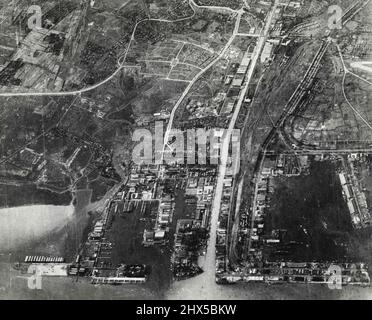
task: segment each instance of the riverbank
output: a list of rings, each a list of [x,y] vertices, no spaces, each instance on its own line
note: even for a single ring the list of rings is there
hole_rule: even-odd
[[[372,288],[366,288],[354,286],[345,287],[341,290],[332,290],[323,285],[287,284],[279,284],[271,285],[263,283],[241,283],[233,285],[218,285],[213,282],[206,282],[202,274],[200,276],[190,279],[173,283],[171,288],[166,295],[166,299],[171,300],[186,300],[190,299],[203,300],[372,300]]]

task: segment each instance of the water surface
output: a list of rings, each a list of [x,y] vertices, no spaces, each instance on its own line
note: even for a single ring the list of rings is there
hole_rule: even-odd
[[[68,224],[73,219],[74,213],[74,209],[73,205],[67,206],[39,205],[32,205],[30,206],[26,206],[0,209],[0,251],[5,251],[17,249],[21,246],[26,244],[31,241],[35,241],[48,234],[59,230]]]

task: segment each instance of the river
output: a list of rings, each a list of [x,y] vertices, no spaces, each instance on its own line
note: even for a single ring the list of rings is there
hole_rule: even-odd
[[[25,245],[30,242],[35,241],[52,232],[59,230],[68,224],[74,218],[74,208],[72,205],[68,206],[36,205],[26,206],[0,209],[0,252],[9,251],[17,249],[21,246]]]

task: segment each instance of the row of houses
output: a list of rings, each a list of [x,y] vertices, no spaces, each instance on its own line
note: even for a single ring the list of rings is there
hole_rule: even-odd
[[[143,233],[143,240],[142,244],[145,246],[151,246],[157,244],[165,244],[167,239],[167,234],[169,231],[169,227],[172,222],[175,208],[174,195],[172,191],[167,188],[167,178],[160,183],[157,191],[160,196],[158,210],[155,223],[151,229],[145,229]],[[165,173],[167,176],[167,169],[165,168]],[[156,188],[156,183],[154,187],[154,193]]]
[[[194,276],[200,273],[201,269],[198,265],[198,258],[201,252],[205,249],[207,238],[207,230],[201,226],[199,221],[191,219],[182,219],[178,220],[175,235],[174,250],[171,258],[173,275],[176,280],[186,279]]]
[[[144,170],[141,166],[134,166],[131,171],[131,173],[127,185],[127,189],[122,191],[121,195],[122,199],[131,200],[150,200],[154,198],[156,183],[156,174],[148,170]]]
[[[355,176],[353,179],[353,170],[351,170],[350,173],[343,171],[338,174],[340,182],[342,187],[343,193],[344,198],[347,204],[353,226],[358,229],[363,228],[370,225],[371,216],[369,211],[365,194],[359,189],[358,182]],[[353,166],[352,162],[350,165]]]
[[[218,221],[217,233],[216,246],[216,274],[220,274],[226,271],[226,255],[227,237],[229,225],[229,218],[231,213],[232,197],[233,185],[234,181],[231,176],[226,176],[223,183],[223,190],[220,209]]]
[[[26,256],[24,262],[27,263],[64,263],[64,261],[65,261],[63,257],[57,257],[39,256]]]
[[[211,207],[215,186],[215,178],[213,174],[212,176],[202,177],[188,177],[187,184],[185,192],[186,197],[193,197],[196,201],[196,208],[195,213],[193,218],[197,220],[201,221],[202,227],[207,228],[209,223],[209,219]]]

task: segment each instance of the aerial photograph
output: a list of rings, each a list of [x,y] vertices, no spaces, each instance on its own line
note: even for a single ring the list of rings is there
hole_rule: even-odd
[[[156,315],[235,314],[234,300],[372,300],[372,0],[0,0],[0,300],[105,300],[136,301],[136,315]],[[179,301],[178,309],[156,306],[153,301]],[[181,303],[187,300],[195,300],[192,307]],[[210,306],[208,301],[226,301]]]

